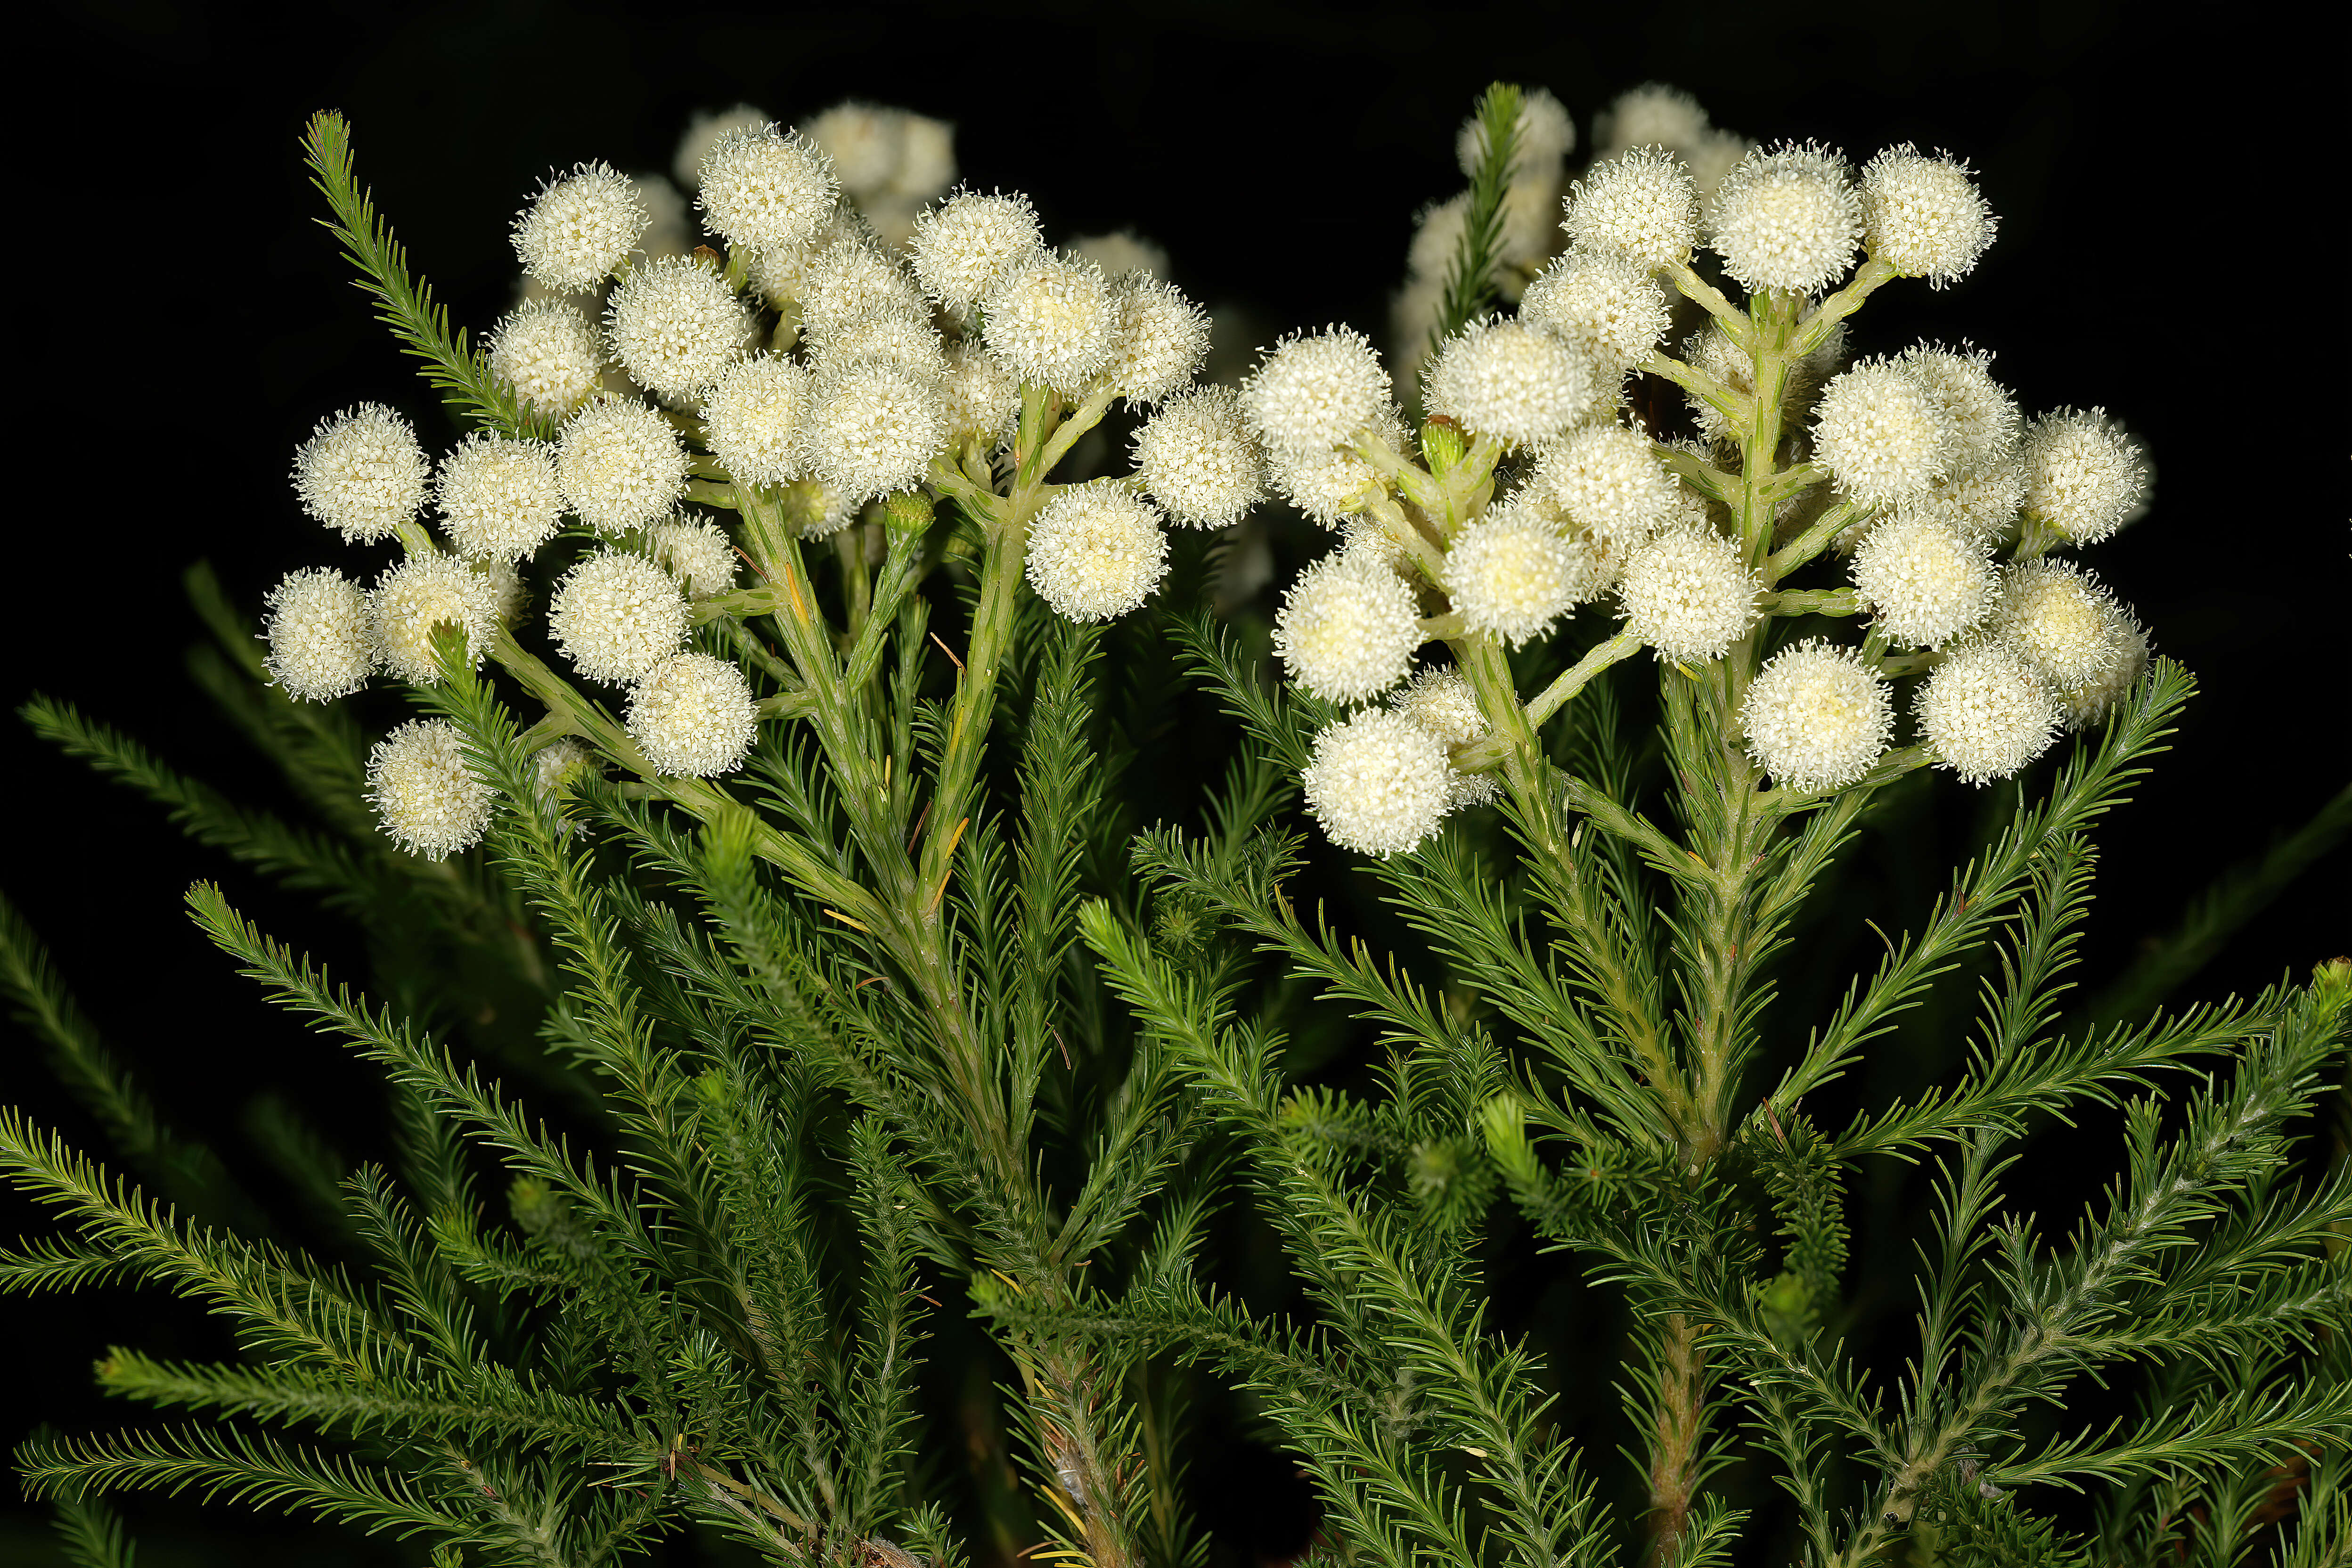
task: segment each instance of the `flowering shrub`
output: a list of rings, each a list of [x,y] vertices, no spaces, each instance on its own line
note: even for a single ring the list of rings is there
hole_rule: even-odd
[[[1815,143],[1750,144],[1663,88],[1619,100],[1575,179],[1576,125],[1549,94],[1496,87],[1460,135],[1466,191],[1423,215],[1386,355],[1349,327],[1286,336],[1234,385],[1199,383],[1211,325],[1132,239],[1053,247],[1026,196],[959,187],[944,126],[851,103],[791,130],[747,110],[697,123],[677,164],[710,244],[664,236],[647,183],[593,162],[550,179],[513,222],[525,297],[477,349],[449,327],[358,184],[343,121],[311,122],[310,167],[365,288],[465,429],[432,453],[406,416],[372,403],[331,416],[295,456],[296,500],[348,552],[276,584],[242,700],[326,827],[299,829],[203,794],[62,705],[36,704],[37,726],[173,803],[209,842],[496,971],[537,1034],[505,1058],[428,1032],[474,979],[386,963],[391,1006],[349,990],[200,883],[194,918],[276,999],[385,1070],[404,1109],[401,1168],[341,1181],[351,1268],[173,1212],[11,1112],[0,1163],[66,1225],[0,1262],[16,1289],[143,1279],[198,1299],[236,1331],[238,1359],[191,1364],[112,1350],[100,1384],[198,1421],[29,1445],[21,1468],[97,1553],[108,1489],[185,1488],[432,1540],[436,1560],[596,1563],[692,1531],[780,1563],[945,1563],[1024,1548],[1101,1565],[1207,1561],[1185,1484],[1187,1388],[1237,1394],[1318,1494],[1318,1562],[1699,1564],[1777,1552],[1815,1563],[2226,1560],[2258,1521],[2287,1563],[2321,1563],[2347,1528],[2347,1170],[2317,1171],[2291,1136],[2342,1066],[2352,970],[2124,1026],[2060,1011],[2093,863],[2086,834],[2161,744],[2191,682],[2075,555],[2143,509],[2146,459],[2104,410],[2022,411],[1979,350],[1924,342],[1854,356],[1878,290],[1967,277],[1999,227],[1965,163],[1897,145],[1861,167]],[[1812,1016],[1780,1001],[1802,917],[1888,802],[2021,779],[1943,900]],[[1852,1189],[1877,1157],[1938,1162],[1904,1364],[1864,1364],[1848,1342],[1908,1264],[1853,1258]],[[2070,1237],[2046,1240],[2002,1182],[2038,1122],[2128,1100],[2116,1184]],[[1969,1059],[1927,1089],[1822,1110],[1962,963],[1984,979]],[[1529,1237],[1609,1344],[1592,1393],[1494,1320],[1500,1236]],[[1215,611],[1216,563],[1270,495],[1331,536],[1261,633]],[[167,1143],[10,917],[10,985],[146,1167]],[[1289,892],[1334,854],[1382,887],[1390,956]],[[1283,1258],[1289,1295],[1236,1287],[1218,1226],[1248,1209]],[[374,680],[423,710],[369,745],[337,709]],[[1171,747],[1154,683],[1194,689],[1232,722]],[[2111,1426],[2049,1415],[2091,1379],[2130,1383],[2143,1404]],[[1153,767],[1201,786],[1168,819],[1143,821],[1125,788]],[[1011,1440],[1026,1486],[961,1478],[948,1458]],[[584,1110],[577,1140],[541,1121],[541,1094]],[[1347,1049],[1380,1059],[1345,1084],[1316,1070]],[[2096,1515],[2060,1514],[2052,1490],[2089,1486]]]

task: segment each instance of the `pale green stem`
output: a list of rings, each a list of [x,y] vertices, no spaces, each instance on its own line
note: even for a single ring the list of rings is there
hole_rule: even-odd
[[[1763,566],[1767,585],[1772,585],[1826,549],[1847,528],[1869,517],[1869,510],[1849,502],[1840,502],[1828,507],[1812,523],[1769,557]]]
[[[1735,431],[1744,434],[1751,412],[1748,396],[1692,365],[1658,352],[1653,353],[1637,367],[1647,373],[1670,381],[1715,407],[1731,424]]]
[[[1739,490],[1737,479],[1689,452],[1660,443],[1653,443],[1652,450],[1660,464],[1701,495],[1729,507],[1738,504]],[[1740,423],[1744,430],[1748,418],[1744,413]]]
[[[1643,645],[1633,633],[1622,630],[1588,651],[1575,665],[1559,676],[1525,707],[1527,721],[1532,727],[1540,727],[1594,678],[1608,668],[1640,651]]]
[[[1735,344],[1743,348],[1750,347],[1754,331],[1748,314],[1713,286],[1698,276],[1685,259],[1670,263],[1664,271],[1678,290],[1707,310]]]
[[[1760,603],[1766,614],[1777,616],[1792,616],[1810,614],[1842,616],[1862,614],[1868,608],[1853,587],[1830,590],[1792,590],[1766,594]]]
[[[1798,358],[1811,353],[1825,342],[1838,321],[1853,313],[1878,287],[1899,275],[1892,266],[1874,258],[1864,262],[1846,286],[1822,300],[1819,305],[1806,314],[1789,349]]]

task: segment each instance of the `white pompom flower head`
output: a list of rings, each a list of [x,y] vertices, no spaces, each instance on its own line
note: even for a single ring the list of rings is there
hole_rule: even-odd
[[[1311,694],[1330,701],[1353,702],[1375,697],[1404,679],[1422,638],[1412,589],[1392,570],[1364,552],[1341,550],[1312,562],[1287,587],[1276,620],[1273,646],[1289,678]]]
[[[442,627],[456,627],[462,635],[467,665],[478,665],[497,626],[499,599],[498,581],[453,555],[427,552],[415,555],[385,571],[369,596],[370,625],[379,658],[384,670],[418,686],[436,685],[442,677],[434,640]]]
[[[1645,359],[1659,344],[1671,323],[1670,300],[1647,269],[1623,255],[1595,249],[1575,249],[1561,257],[1529,285],[1519,305],[1518,318],[1580,348],[1608,370],[1622,371]]]
[[[651,221],[646,203],[631,180],[603,162],[580,163],[571,174],[551,177],[515,220],[512,232],[513,246],[527,273],[540,283],[562,292],[575,293],[595,289],[618,268],[637,244]]]
[[[1348,445],[1390,410],[1391,380],[1370,340],[1349,329],[1332,327],[1319,333],[1286,336],[1266,355],[1242,387],[1242,406],[1252,428],[1274,458],[1293,460],[1318,460]]]
[[[1906,276],[1925,278],[1937,289],[1967,274],[1993,239],[1998,222],[1977,187],[1965,163],[1944,154],[1924,155],[1906,143],[1883,151],[1863,169],[1860,191],[1864,247],[1873,258]]]
[[[812,398],[810,374],[788,357],[762,353],[733,363],[719,377],[701,413],[711,450],[735,483],[755,486],[778,486],[798,478],[803,469],[797,450]]]
[[[1625,629],[1664,658],[1682,663],[1702,663],[1720,658],[1757,620],[1758,582],[1732,542],[1703,527],[1670,528],[1630,553],[1617,588]]]
[[[1118,342],[1121,308],[1109,281],[1097,264],[1071,255],[1039,252],[1008,269],[982,296],[982,337],[988,348],[1024,383],[1043,385],[1066,395],[1076,395],[1108,363]]]
[[[1864,662],[1858,649],[1834,647],[1816,638],[1785,648],[1768,660],[1749,685],[1739,713],[1748,753],[1782,788],[1806,792],[1834,790],[1858,782],[1885,750],[1892,729],[1892,695],[1881,673]]]
[[[1851,570],[1855,587],[1873,611],[1877,629],[1895,646],[1937,648],[1979,626],[1994,608],[2000,585],[1988,548],[1934,510],[1899,512],[1875,525],[1855,552]]]
[[[1987,626],[1990,632],[2014,646],[2058,693],[2095,684],[2116,665],[2130,658],[2137,625],[2094,574],[2071,563],[2045,560],[2014,565],[2005,574],[2000,600]]]
[[[1528,447],[1559,435],[1590,408],[1596,377],[1591,357],[1569,342],[1531,325],[1514,321],[1493,319],[1473,323],[1444,342],[1424,375],[1424,405],[1433,413],[1451,417],[1469,429],[1517,447]]]
[[[1656,146],[1637,146],[1595,164],[1570,189],[1562,227],[1577,247],[1622,256],[1645,270],[1658,270],[1686,259],[1696,237],[1699,213],[1692,174],[1681,157]]]
[[[557,478],[567,504],[583,523],[604,534],[618,534],[668,516],[685,492],[690,469],[688,456],[675,429],[656,411],[632,398],[606,397],[592,403],[569,419],[558,436],[556,458]]]
[[[511,387],[527,409],[559,418],[570,415],[596,393],[605,364],[603,341],[595,327],[576,307],[559,300],[542,300],[521,306],[497,323],[487,340],[488,361],[494,377]]]
[[[1915,710],[1923,740],[1937,752],[1937,765],[1953,770],[1963,782],[1978,786],[2016,773],[2049,748],[2058,733],[2062,714],[2047,684],[2024,656],[2006,642],[1986,639],[1955,651],[1933,670],[1916,696]]]
[[[1532,505],[1506,502],[1466,526],[1452,544],[1444,563],[1451,605],[1470,630],[1496,637],[1517,647],[1547,631],[1561,616],[1597,589],[1596,565],[1591,550],[1581,540],[1567,534]]]
[[[714,140],[699,166],[698,205],[709,229],[733,245],[763,254],[788,255],[809,246],[832,215],[839,187],[827,156],[800,134],[783,132],[772,122],[730,130]]]
[[[841,493],[853,507],[876,497],[911,488],[922,480],[933,456],[946,448],[950,434],[945,395],[938,379],[882,358],[858,358],[829,363],[814,383],[797,454],[803,470]]]
[[[2137,442],[2099,407],[2084,411],[2063,408],[2034,421],[2024,436],[2021,453],[2026,479],[2024,511],[2073,544],[2091,544],[2109,537],[2138,514],[2146,499],[2148,479],[2146,458]]]
[[[1118,316],[1113,349],[1098,378],[1135,407],[1151,407],[1190,384],[1208,350],[1211,328],[1208,317],[1175,287],[1140,272],[1128,275],[1115,288]]]
[[[1076,622],[1105,622],[1139,607],[1158,586],[1167,571],[1167,539],[1158,510],[1115,480],[1099,480],[1062,490],[1044,506],[1030,525],[1025,572],[1032,587],[1057,615]]]
[[[265,632],[270,650],[263,662],[272,682],[298,701],[321,701],[350,695],[364,686],[378,660],[364,589],[332,568],[310,568],[291,573],[267,595]]]
[[[527,559],[555,535],[560,527],[564,502],[557,477],[553,447],[546,442],[503,439],[478,430],[444,458],[436,476],[435,499],[447,537],[459,553],[470,559],[513,563]]]
[[[1373,708],[1327,728],[1316,737],[1312,759],[1300,776],[1306,805],[1332,842],[1344,848],[1383,858],[1413,849],[1437,829],[1450,805],[1454,773],[1448,763],[1445,742],[1431,729],[1401,712]]]
[[[605,550],[578,562],[558,584],[549,612],[549,631],[562,651],[585,679],[614,684],[636,680],[685,643],[689,616],[687,602],[673,576],[656,562],[632,552]]]
[[[365,544],[385,540],[414,521],[426,497],[430,466],[410,424],[390,407],[364,403],[321,422],[313,436],[298,449],[292,477],[298,500],[306,514],[341,533],[347,542]]]
[[[1843,157],[1817,144],[1784,143],[1748,153],[1724,179],[1715,193],[1708,222],[1712,245],[1728,272],[1751,292],[1778,291],[1811,296],[1825,291],[1846,274],[1863,234],[1861,204]]]
[[[708,392],[752,339],[757,325],[724,278],[710,265],[691,257],[664,257],[630,269],[612,292],[606,308],[606,338],[614,359],[635,382],[657,396],[676,403]]]
[[[657,773],[667,776],[713,776],[736,771],[749,752],[757,734],[757,706],[741,669],[728,660],[698,652],[679,652],[659,659],[634,686],[625,718],[628,733]]]
[[[1041,229],[1035,212],[1025,195],[960,191],[918,216],[909,248],[917,279],[933,301],[957,315],[968,314],[1003,275],[1042,253]]]
[[[1237,392],[1212,385],[1178,394],[1139,426],[1133,438],[1134,468],[1144,488],[1175,521],[1199,527],[1220,528],[1231,525],[1265,495],[1265,465],[1243,415]]]
[[[373,748],[368,760],[365,794],[376,810],[382,829],[407,852],[436,862],[472,847],[487,833],[497,791],[477,775],[466,757],[461,731],[446,720],[415,720],[401,725]]]
[[[1951,470],[1958,436],[1951,412],[1918,364],[1898,361],[1864,361],[1832,379],[1821,394],[1813,424],[1814,454],[1832,470],[1844,492],[1862,506],[1885,506],[1917,498]]]

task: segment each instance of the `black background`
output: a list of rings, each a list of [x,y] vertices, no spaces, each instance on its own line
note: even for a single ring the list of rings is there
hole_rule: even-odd
[[[2338,222],[2345,128],[2319,118],[2345,39],[2286,28],[2269,7],[2206,8],[2193,25],[2117,5],[1714,6],[937,5],[922,8],[322,5],[282,13],[128,2],[47,13],[15,140],[12,317],[26,407],[12,420],[7,701],[47,690],[129,730],[180,767],[241,791],[244,759],[178,669],[196,629],[177,578],[200,555],[247,605],[291,567],[350,559],[296,510],[285,478],[293,448],[321,416],[365,398],[395,403],[446,445],[427,395],[374,324],[315,216],[295,142],[306,114],[331,105],[351,115],[361,175],[459,322],[480,331],[511,299],[508,217],[549,167],[601,156],[626,169],[664,169],[689,112],[750,100],[789,121],[855,95],[953,120],[963,177],[1033,195],[1055,239],[1134,225],[1170,251],[1175,281],[1223,316],[1241,308],[1256,338],[1340,319],[1381,338],[1415,208],[1457,189],[1453,132],[1481,86],[1498,76],[1553,89],[1580,123],[1622,89],[1656,79],[1692,89],[1718,122],[1757,138],[1820,137],[1860,158],[1906,138],[1969,156],[2003,225],[1979,272],[1955,289],[1888,289],[1858,324],[1864,353],[1933,335],[1987,346],[2028,410],[2103,403],[2144,435],[2158,469],[2155,512],[2089,558],[2202,683],[2168,759],[2103,833],[2102,903],[2087,949],[2092,975],[2108,973],[2212,876],[2309,815],[2346,780],[2347,561]],[[10,723],[5,886],[173,1120],[201,1129],[268,1084],[312,1107],[375,1107],[366,1074],[260,1005],[178,912],[187,880],[212,875],[274,930],[335,952],[332,927],[246,872],[186,847],[152,810],[48,752]],[[86,1392],[89,1358],[117,1340],[212,1350],[153,1301],[10,1305],[0,1437],[13,1442],[38,1414],[85,1430],[123,1418]],[[2244,990],[2352,946],[2346,855],[2339,851],[2245,931],[2189,994]],[[9,1035],[4,1097],[87,1132]]]

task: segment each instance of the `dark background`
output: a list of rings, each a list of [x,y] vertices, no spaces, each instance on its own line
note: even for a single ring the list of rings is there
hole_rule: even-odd
[[[13,574],[5,698],[64,695],[196,775],[241,790],[246,759],[178,670],[195,627],[178,574],[203,555],[248,606],[288,569],[349,557],[296,510],[285,478],[293,448],[321,416],[365,398],[394,402],[446,446],[427,394],[373,322],[315,216],[295,140],[310,110],[349,113],[362,176],[460,324],[486,328],[511,300],[508,218],[547,169],[587,157],[664,171],[689,113],[748,100],[791,121],[853,95],[952,120],[964,178],[1033,195],[1053,239],[1133,225],[1168,248],[1176,282],[1256,341],[1336,318],[1381,339],[1415,208],[1458,189],[1453,132],[1479,89],[1496,76],[1552,89],[1580,125],[1622,89],[1656,79],[1692,89],[1718,122],[1757,138],[1822,138],[1861,158],[1906,138],[1969,156],[2002,226],[1978,274],[1952,290],[1889,288],[1858,323],[1863,353],[1932,335],[1986,346],[2028,410],[2102,403],[2144,435],[2158,469],[2154,513],[2088,558],[2203,684],[2161,769],[2103,830],[2102,905],[2086,948],[2091,976],[2107,975],[2212,877],[2309,815],[2344,783],[2347,595],[2335,203],[2343,135],[2315,68],[2345,41],[2284,28],[2265,6],[2227,6],[2190,26],[2117,5],[1874,7],[1847,14],[1754,6],[935,6],[909,9],[323,5],[280,13],[155,3],[53,9],[25,74],[71,87],[18,127],[15,316],[28,409],[14,420]],[[111,1041],[183,1126],[226,1125],[256,1089],[375,1114],[368,1075],[262,1005],[179,914],[188,879],[218,875],[266,925],[333,952],[331,924],[223,860],[187,848],[157,813],[38,745],[11,721],[6,891],[36,923]],[[87,1363],[109,1342],[151,1342],[163,1303],[121,1297],[10,1305],[4,1441],[42,1416],[84,1430],[124,1419],[88,1393]],[[2245,931],[2187,991],[2244,991],[2352,946],[2346,855],[2339,851]],[[86,1134],[12,1034],[0,1058],[6,1099]]]

